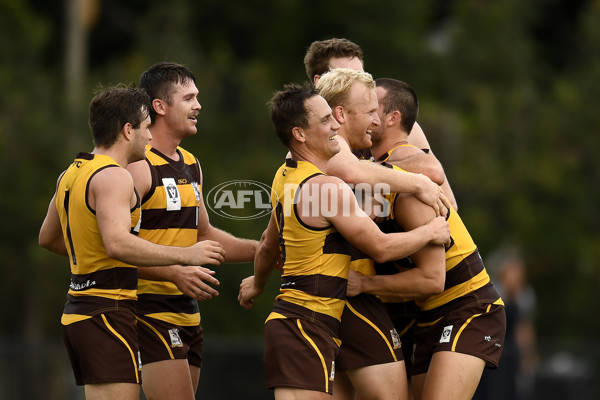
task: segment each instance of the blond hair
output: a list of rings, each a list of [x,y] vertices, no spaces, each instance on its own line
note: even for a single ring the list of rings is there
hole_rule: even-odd
[[[375,83],[370,73],[344,68],[336,68],[322,75],[317,83],[316,88],[319,90],[319,94],[326,99],[332,109],[340,105],[349,109],[348,97],[351,87],[356,83],[362,83],[369,89],[375,89]]]

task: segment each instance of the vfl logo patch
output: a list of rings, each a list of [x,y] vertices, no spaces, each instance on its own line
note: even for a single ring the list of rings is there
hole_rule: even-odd
[[[393,347],[395,349],[401,348],[401,342],[400,337],[395,328],[391,330],[390,331]]]
[[[444,327],[444,329],[440,338],[439,344],[440,343],[449,343],[453,327],[453,325],[449,325],[449,326]]]
[[[174,328],[168,331],[168,332],[170,336],[171,343],[171,347],[181,347],[184,345],[183,344],[178,332],[178,329]]]
[[[200,188],[197,182],[192,182],[192,184],[191,185],[194,191],[196,200],[198,202],[200,202],[201,198],[201,193]]]
[[[335,375],[335,361],[332,361],[331,371],[329,379],[330,381],[334,381]]]
[[[181,198],[179,193],[178,188],[173,178],[162,178],[163,185],[166,193],[166,211],[174,211],[181,210]]]

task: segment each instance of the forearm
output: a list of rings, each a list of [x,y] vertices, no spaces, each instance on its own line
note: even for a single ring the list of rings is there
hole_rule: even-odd
[[[429,276],[417,267],[392,275],[382,275],[364,276],[360,277],[361,281],[361,289],[363,293],[367,293],[375,295],[400,297],[407,298],[413,298],[433,295],[440,292],[440,286],[437,277],[433,276]]]
[[[427,154],[423,152],[400,159],[390,159],[389,162],[409,172],[422,174],[430,178],[431,180],[439,185],[443,184],[446,180],[444,169],[441,164],[433,154]]]
[[[378,262],[383,262],[401,259],[417,252],[430,242],[433,238],[429,228],[425,225],[406,232],[397,232],[384,235],[382,239],[377,242],[380,243],[379,253],[375,259]]]
[[[175,264],[189,264],[189,251],[187,248],[167,246],[155,244],[131,234],[127,234],[120,237],[115,237],[108,239],[104,239],[105,248],[109,257],[134,265],[141,267],[146,267],[163,266]]]
[[[275,268],[280,258],[280,254],[267,246],[259,245],[254,262],[254,284],[258,289],[263,290],[267,282],[270,275]]]
[[[168,265],[170,266],[150,267],[140,268],[138,271],[138,277],[142,279],[150,280],[155,281],[168,281],[173,282],[174,276],[174,265]]]
[[[249,262],[254,260],[258,244],[257,240],[239,238],[227,232],[212,226],[205,232],[198,234],[198,241],[207,240],[212,240],[220,243],[226,251],[225,262],[231,263],[242,262]]]

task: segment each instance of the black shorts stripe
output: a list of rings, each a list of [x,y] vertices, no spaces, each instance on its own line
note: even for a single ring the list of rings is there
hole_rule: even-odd
[[[64,308],[64,314],[95,315],[104,312],[114,311],[122,309],[127,309],[135,313],[137,301],[133,300],[118,300],[96,296],[73,296],[67,293],[67,302]]]
[[[196,300],[184,295],[172,295],[150,294],[138,294],[138,314],[146,314],[170,312],[175,313],[195,314],[199,312],[198,304]]]
[[[347,284],[347,280],[343,278],[318,274],[312,275],[288,276],[282,277],[281,289],[290,289],[299,290],[314,296],[342,299],[346,299]]]
[[[137,288],[138,277],[137,268],[121,267],[116,267],[114,268],[97,271],[87,274],[71,274],[71,280],[70,289],[74,291],[79,291],[84,292],[88,289],[119,289],[136,290]]]

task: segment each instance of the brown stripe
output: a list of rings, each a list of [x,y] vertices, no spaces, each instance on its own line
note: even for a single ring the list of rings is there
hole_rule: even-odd
[[[281,289],[288,289],[299,290],[311,295],[328,298],[342,299],[346,299],[347,280],[343,278],[318,274],[313,275],[289,276],[282,277]]]
[[[87,274],[72,274],[70,287],[71,291],[84,292],[89,289],[119,289],[136,290],[137,288],[138,276],[136,268],[116,267],[114,268],[97,271]]]
[[[182,207],[180,211],[176,212],[169,212],[164,209],[144,209],[142,212],[142,216],[141,229],[149,230],[158,229],[168,229],[172,228],[185,229],[196,229],[196,207]]]
[[[458,264],[446,273],[446,277],[444,290],[448,290],[450,288],[468,281],[484,270],[484,264],[477,250],[471,254],[458,263]]]
[[[424,311],[420,311],[419,319],[419,323],[424,323],[434,321],[449,313],[451,311],[475,302],[479,302],[492,303],[501,297],[500,296],[491,282],[480,288],[474,291],[433,309]]]
[[[348,244],[349,250],[349,254],[351,258],[351,262],[352,261],[363,259],[367,259],[370,258],[370,257],[360,250],[351,244]]]
[[[274,304],[273,311],[274,312],[281,314],[287,317],[298,317],[306,319],[312,322],[320,323],[331,332],[334,337],[338,337],[339,326],[340,322],[336,319],[328,315],[316,312],[304,307],[283,300],[279,300]]]
[[[149,294],[138,294],[138,314],[146,314],[162,312],[193,314],[199,313],[199,309],[197,301],[185,295],[171,295]]]
[[[117,300],[96,296],[73,296],[67,293],[67,302],[64,308],[64,313],[69,314],[92,315],[99,312],[104,312],[121,309],[125,308],[135,312],[137,302],[134,300]]]
[[[350,245],[348,241],[338,232],[330,232],[326,237],[324,243],[323,250],[323,254],[342,254],[346,255],[350,254]]]

